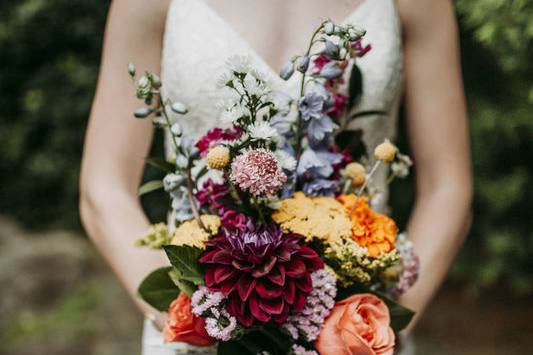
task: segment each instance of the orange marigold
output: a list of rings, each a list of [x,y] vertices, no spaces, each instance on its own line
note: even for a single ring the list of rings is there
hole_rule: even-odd
[[[398,230],[394,221],[390,218],[382,214],[377,213],[370,208],[366,197],[358,197],[352,194],[350,195],[340,195],[337,199],[343,205],[346,212],[350,217],[352,225],[352,239],[356,241],[360,246],[367,248],[369,257],[377,258],[383,253],[387,253],[395,249],[396,238]]]

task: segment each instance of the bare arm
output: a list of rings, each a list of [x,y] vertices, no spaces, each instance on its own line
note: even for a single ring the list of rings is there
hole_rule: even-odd
[[[134,89],[127,72],[127,64],[134,61],[138,68],[159,72],[161,45],[166,12],[170,0],[114,0],[111,6],[107,26],[99,80],[88,126],[82,163],[80,189],[80,210],[83,223],[89,236],[109,263],[130,294],[135,298],[136,289],[143,277],[151,270],[164,264],[162,254],[134,247],[135,238],[148,230],[148,221],[141,207],[137,192],[142,176],[145,158],[148,153],[154,129],[149,120],[135,120],[131,113],[141,104],[134,96]]]
[[[409,139],[415,159],[417,196],[415,208],[408,227],[408,234],[413,241],[421,262],[421,277],[415,285],[402,299],[402,303],[416,310],[420,316],[440,286],[469,228],[472,181],[466,111],[459,56],[458,31],[451,0],[398,0],[404,26],[406,71],[406,103]]]

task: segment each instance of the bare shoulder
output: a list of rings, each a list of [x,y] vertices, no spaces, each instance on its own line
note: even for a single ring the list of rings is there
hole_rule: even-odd
[[[453,2],[452,0],[395,0],[399,11],[403,27],[407,35],[413,35],[417,34],[424,35],[428,35],[432,33],[439,32],[446,29],[455,30],[456,26],[456,21]]]
[[[152,0],[148,1],[144,0],[113,0],[110,11],[110,16],[115,17],[136,23],[139,26],[146,29],[161,29],[164,25],[168,8],[172,0]]]

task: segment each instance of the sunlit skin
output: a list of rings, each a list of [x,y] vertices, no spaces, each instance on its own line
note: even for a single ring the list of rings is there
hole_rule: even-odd
[[[402,303],[418,312],[417,320],[438,289],[469,228],[472,183],[466,113],[460,65],[457,26],[451,0],[397,0],[403,28],[405,59],[405,96],[409,142],[416,165],[416,204],[408,226],[408,233],[421,259],[421,277],[415,286],[401,299]],[[170,0],[116,0],[112,2],[108,19],[98,85],[89,121],[82,164],[80,188],[80,208],[83,223],[91,239],[111,266],[124,286],[145,313],[156,314],[136,297],[136,289],[143,277],[155,268],[166,264],[163,254],[134,246],[134,239],[147,230],[149,223],[140,205],[137,192],[153,135],[151,121],[132,119],[132,113],[139,105],[126,69],[129,62],[135,62],[138,68],[159,72],[165,19]],[[230,1],[212,0],[208,3],[235,28],[273,68],[280,68],[287,58],[300,52],[309,34],[322,17],[341,21],[359,5],[361,1],[325,0],[236,0]],[[157,323],[161,325],[163,317],[159,315]]]

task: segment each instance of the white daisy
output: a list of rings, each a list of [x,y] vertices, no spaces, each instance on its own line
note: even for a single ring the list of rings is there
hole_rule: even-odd
[[[232,124],[239,119],[244,116],[245,116],[249,115],[249,111],[239,105],[236,105],[231,108],[228,109],[228,108],[223,111],[220,118],[221,122],[225,124]]]

